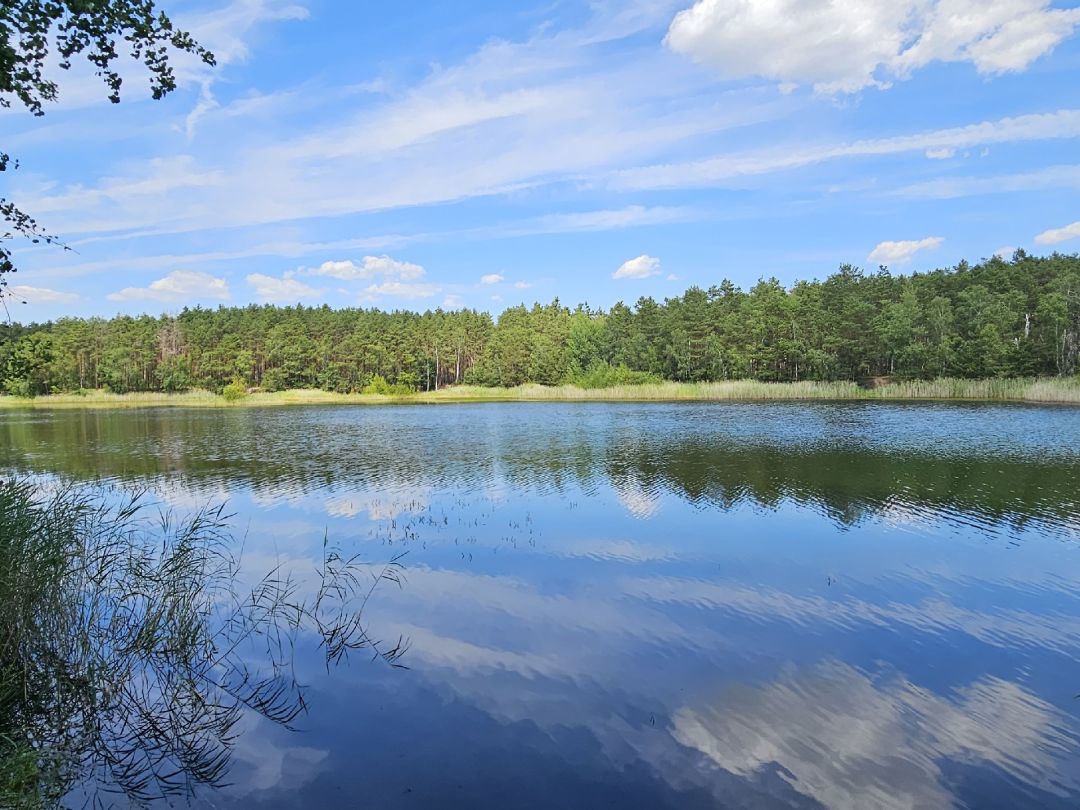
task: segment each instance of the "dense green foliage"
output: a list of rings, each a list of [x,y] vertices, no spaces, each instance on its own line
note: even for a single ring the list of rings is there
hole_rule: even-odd
[[[103,387],[116,392],[177,391],[195,388],[232,392],[313,388],[339,392],[399,393],[465,383],[493,386],[574,383],[586,388],[669,380],[694,382],[739,379],[770,381],[849,380],[886,375],[908,379],[1067,375],[1077,373],[1080,350],[1080,257],[1059,255],[1036,259],[1019,251],[1010,262],[996,257],[981,264],[895,277],[884,269],[868,274],[847,265],[823,281],[799,282],[787,290],[776,279],[762,280],[747,292],[726,281],[707,290],[695,287],[662,303],[643,297],[632,307],[617,303],[609,312],[552,304],[508,308],[497,319],[475,310],[423,312],[267,306],[184,310],[176,316],[69,319],[27,327],[10,325],[0,330],[0,378],[7,393],[26,396]]]

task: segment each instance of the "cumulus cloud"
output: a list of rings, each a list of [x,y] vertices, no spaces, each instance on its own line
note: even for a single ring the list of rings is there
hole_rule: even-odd
[[[524,290],[529,288],[533,285],[527,281],[519,280],[513,284],[515,289]]]
[[[432,297],[442,290],[437,285],[420,282],[426,274],[425,268],[420,265],[385,256],[367,256],[358,261],[347,259],[326,261],[316,267],[303,267],[285,272],[279,277],[256,274],[249,275],[246,280],[254,287],[259,298],[266,301],[285,302],[320,296],[327,290],[309,285],[301,279],[307,276],[317,276],[331,278],[346,282],[367,281],[368,285],[357,291],[356,287],[340,287],[335,291],[344,296],[358,294],[360,302],[373,303],[383,297],[412,299]]]
[[[318,297],[323,291],[313,287],[287,275],[281,278],[257,273],[246,275],[246,281],[253,289],[256,297],[261,301],[275,303],[291,303],[306,298]]]
[[[1055,244],[1080,237],[1080,220],[1060,228],[1047,230],[1037,235],[1034,240],[1039,244],[1048,245]]]
[[[196,271],[177,270],[143,288],[128,287],[108,295],[108,299],[114,301],[139,301],[182,302],[192,300],[227,300],[230,296],[229,288],[224,278],[216,277],[204,272]]]
[[[659,274],[660,262],[658,258],[647,255],[642,255],[625,262],[613,273],[612,278],[617,279],[642,279]]]
[[[435,285],[423,283],[410,283],[398,281],[386,281],[379,284],[371,285],[363,290],[362,299],[368,301],[373,301],[381,297],[392,297],[408,299],[415,299],[432,297],[438,293],[440,288]]]
[[[869,87],[884,88],[933,62],[969,62],[984,76],[1021,71],[1073,34],[1080,21],[1080,9],[1054,9],[1048,0],[774,0],[699,0],[673,18],[665,42],[675,51],[719,70],[727,78],[761,77],[778,82],[784,91],[805,84],[824,94],[853,93]]]
[[[355,263],[351,260],[331,261],[324,261],[319,267],[308,269],[304,272],[314,275],[320,275],[327,276],[339,279],[349,280],[362,277],[363,270]]]
[[[882,264],[903,263],[909,262],[917,252],[936,248],[944,242],[943,237],[929,237],[918,240],[884,241],[879,243],[868,256],[868,260]]]
[[[343,280],[371,279],[380,276],[408,281],[419,279],[425,275],[425,269],[420,265],[384,256],[366,256],[358,263],[351,260],[329,261],[323,262],[319,267],[302,270],[306,274],[327,276]]]
[[[994,251],[993,256],[1006,260],[1008,260],[1012,257],[1016,250],[1016,248],[1012,246],[1003,246]]]
[[[457,309],[462,307],[462,301],[459,295],[455,294],[447,294],[444,299],[441,306],[446,309]]]
[[[12,297],[29,304],[46,303],[71,303],[79,300],[80,296],[78,294],[25,285],[15,285],[8,288],[7,293]]]
[[[487,285],[491,285],[503,282],[504,280],[504,276],[497,273],[483,275],[480,279],[481,284]]]

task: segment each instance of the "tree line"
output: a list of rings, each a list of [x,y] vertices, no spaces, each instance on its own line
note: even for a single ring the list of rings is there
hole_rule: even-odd
[[[435,389],[461,383],[494,386],[574,383],[588,387],[659,380],[698,381],[753,379],[766,381],[849,380],[878,376],[907,378],[1069,375],[1077,373],[1080,353],[1080,255],[1032,257],[1019,250],[1013,256],[909,275],[894,275],[884,268],[868,273],[847,264],[823,280],[800,281],[788,289],[775,278],[763,279],[745,292],[727,279],[707,289],[696,286],[661,302],[647,297],[603,311],[582,304],[572,309],[558,302],[509,308],[496,318],[477,310],[411,312],[353,308],[256,306],[184,309],[176,315],[100,318],[63,318],[47,324],[0,324],[0,373],[6,393],[23,396],[101,388],[116,392],[222,390],[229,385],[268,390],[315,388],[338,392],[398,392]]]

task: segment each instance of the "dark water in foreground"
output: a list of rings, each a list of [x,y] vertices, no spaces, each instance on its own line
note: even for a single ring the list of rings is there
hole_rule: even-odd
[[[185,510],[228,498],[238,533],[247,533],[245,565],[312,567],[325,536],[378,564],[407,549],[404,587],[379,587],[366,614],[376,634],[411,637],[406,672],[363,659],[327,672],[320,660],[301,661],[311,707],[297,734],[253,718],[237,742],[231,787],[196,799],[204,807],[670,807],[1007,808],[1080,806],[1080,580],[1080,409],[922,404],[534,404],[420,407],[14,412],[0,414],[0,470],[147,483],[166,504]]]

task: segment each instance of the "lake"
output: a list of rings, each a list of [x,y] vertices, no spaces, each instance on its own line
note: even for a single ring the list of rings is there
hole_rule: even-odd
[[[13,411],[0,413],[0,469],[10,473],[149,487],[155,500],[183,512],[226,500],[249,570],[278,564],[309,571],[321,557],[325,537],[377,567],[405,551],[402,586],[380,582],[364,612],[371,631],[382,638],[411,640],[400,670],[364,655],[329,669],[317,655],[298,662],[310,709],[294,732],[250,716],[236,742],[229,787],[198,794],[195,807],[926,808],[1067,808],[1080,801],[1080,408],[917,403],[619,404],[524,403],[433,406]]]

